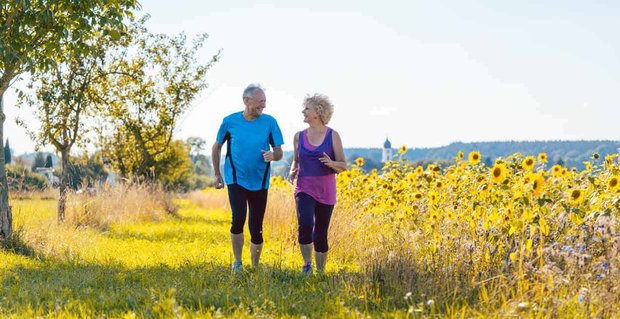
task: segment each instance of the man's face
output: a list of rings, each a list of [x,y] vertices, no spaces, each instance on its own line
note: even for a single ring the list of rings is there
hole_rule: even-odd
[[[253,117],[257,117],[262,115],[263,110],[266,106],[266,98],[264,92],[261,90],[255,90],[250,98],[245,98],[244,101],[249,115]]]

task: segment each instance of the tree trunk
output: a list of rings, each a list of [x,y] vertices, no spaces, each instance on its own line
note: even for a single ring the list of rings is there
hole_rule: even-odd
[[[67,197],[67,193],[69,184],[69,154],[68,150],[64,149],[65,150],[61,150],[61,164],[62,162],[61,170],[62,168],[61,175],[60,184],[59,186],[60,194],[58,202],[58,223],[62,223],[65,219],[65,210]]]
[[[0,156],[0,238],[7,238],[11,235],[12,229],[12,220],[11,207],[9,206],[8,189],[8,184],[6,176],[5,163],[4,156]],[[3,95],[0,93],[0,141],[4,141],[3,132],[3,126],[5,118],[3,107]],[[4,155],[4,144],[0,142],[0,153]]]

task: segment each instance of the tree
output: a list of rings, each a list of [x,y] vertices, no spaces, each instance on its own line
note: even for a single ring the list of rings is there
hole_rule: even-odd
[[[45,158],[43,153],[41,152],[37,152],[35,155],[34,160],[31,166],[31,171],[35,172],[37,167],[44,167],[45,165]]]
[[[107,159],[116,171],[125,177],[146,178],[155,178],[153,172],[157,170],[171,142],[175,126],[182,115],[202,90],[207,87],[206,80],[207,72],[219,57],[219,52],[205,64],[197,63],[196,55],[206,39],[206,34],[201,35],[194,40],[191,46],[186,45],[187,37],[183,34],[174,37],[151,34],[143,27],[144,19],[128,31],[127,45],[124,49],[114,53],[109,65],[109,75],[96,91],[100,94],[101,104],[106,106],[100,111],[106,118],[107,126],[100,130],[100,143]]]
[[[69,185],[72,189],[76,190],[83,187],[95,187],[104,183],[109,174],[105,167],[100,152],[90,155],[85,152],[84,153],[76,157],[71,156],[70,161],[71,164],[69,170]]]
[[[192,175],[192,163],[189,154],[189,146],[179,139],[171,142],[166,151],[158,159],[158,165],[155,166],[153,171],[155,179],[161,183],[166,189],[186,191],[193,185],[190,185],[190,179]]]
[[[11,164],[12,155],[11,152],[8,138],[7,137],[6,142],[4,148],[4,154],[5,164]]]
[[[45,162],[45,166],[43,167],[48,168],[53,168],[53,161],[51,153],[50,155],[49,153],[46,157]]]
[[[95,114],[96,99],[93,94],[95,83],[105,77],[105,58],[106,50],[115,50],[116,41],[104,36],[102,31],[101,36],[92,40],[90,44],[91,50],[86,52],[72,52],[62,61],[42,72],[33,75],[27,87],[31,90],[19,96],[19,106],[26,105],[33,109],[36,117],[42,125],[37,134],[31,132],[32,138],[40,145],[52,144],[61,157],[61,174],[59,186],[58,215],[58,222],[64,221],[67,191],[70,186],[70,154],[74,145],[86,143],[89,130],[84,119]],[[37,163],[38,167],[42,167],[46,164],[42,158],[43,163]],[[22,121],[21,125],[26,127],[26,123]]]
[[[66,0],[42,1],[3,0],[0,6],[0,76],[0,141],[3,139],[3,126],[5,118],[2,100],[3,95],[20,74],[27,72],[34,74],[47,69],[62,61],[69,52],[86,52],[91,51],[87,41],[102,31],[116,39],[124,29],[125,18],[133,16],[131,11],[139,6],[136,0],[100,0],[82,1]],[[11,234],[12,218],[8,200],[8,188],[5,168],[4,157],[0,156],[0,237],[7,237]],[[4,147],[0,142],[0,152]]]
[[[193,161],[195,161],[196,157],[201,154],[201,152],[205,149],[206,143],[206,142],[203,138],[199,137],[191,137],[187,138],[186,142],[190,147],[190,155]]]

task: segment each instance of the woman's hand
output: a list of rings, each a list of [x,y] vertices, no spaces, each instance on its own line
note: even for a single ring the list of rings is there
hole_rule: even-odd
[[[294,183],[298,175],[298,167],[295,165],[293,165],[290,170],[288,175],[287,179],[291,184],[295,184]]]
[[[322,157],[319,158],[320,161],[328,167],[331,168],[333,168],[333,161],[329,156],[329,155],[324,152]]]

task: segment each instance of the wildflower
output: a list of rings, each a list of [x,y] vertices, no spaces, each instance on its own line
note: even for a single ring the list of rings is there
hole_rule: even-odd
[[[558,164],[554,164],[556,165],[553,165],[551,170],[554,177],[560,177],[562,174],[562,166]]]
[[[493,181],[499,183],[503,182],[506,177],[506,168],[504,164],[495,164],[491,171],[491,176]]]
[[[607,165],[611,165],[613,162],[614,155],[607,155],[605,158],[605,162]]]
[[[574,206],[576,206],[580,204],[584,199],[585,195],[583,190],[579,189],[574,189],[570,192],[569,197],[569,203]]]
[[[620,185],[619,178],[618,176],[613,176],[608,180],[607,185],[609,190],[611,191],[615,191],[619,189],[620,189]]]
[[[522,163],[522,167],[526,170],[528,170],[528,171],[533,169],[535,164],[535,158],[532,156],[527,156]]]
[[[418,165],[420,166],[417,166],[414,172],[418,175],[422,174],[424,170],[422,166]]]
[[[539,153],[538,156],[538,161],[542,163],[547,163],[548,159],[547,161],[547,154],[543,152],[544,153]]]
[[[469,162],[473,165],[475,165],[479,163],[481,159],[481,155],[480,152],[476,151],[473,151],[469,153],[468,158]]]
[[[407,147],[404,145],[400,147],[398,151],[398,154],[402,155],[403,154],[407,152]]]
[[[358,157],[355,161],[356,165],[359,166],[363,166],[364,164],[364,158],[360,157]]]
[[[542,175],[538,174],[534,177],[532,185],[533,193],[533,194],[538,197],[541,195],[545,187],[545,179]]]

